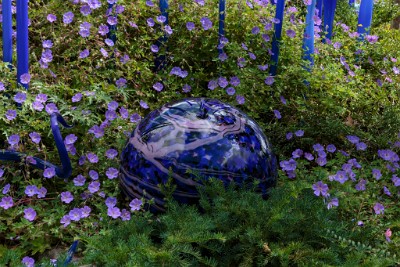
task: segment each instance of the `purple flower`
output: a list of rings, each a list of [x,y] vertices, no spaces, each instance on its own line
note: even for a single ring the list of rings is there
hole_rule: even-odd
[[[287,171],[293,171],[295,170],[297,166],[297,162],[293,159],[291,159],[287,161],[282,161],[281,160],[280,165],[282,169],[282,170]]]
[[[37,101],[34,101],[32,104],[33,109],[37,110],[38,111],[42,111],[44,107],[43,104]]]
[[[286,132],[286,139],[289,140],[293,138],[293,133],[292,132],[288,132],[287,134]]]
[[[38,188],[34,185],[28,185],[27,187],[26,185],[25,194],[30,197],[31,197],[35,195],[36,193],[37,195]]]
[[[275,80],[274,81],[274,77],[270,76],[265,79],[265,84],[270,86],[271,85],[273,84]]]
[[[277,110],[273,110],[274,114],[277,119],[281,119],[282,118],[281,113]]]
[[[114,197],[108,197],[105,201],[105,203],[108,208],[113,207],[117,204],[117,199]]]
[[[304,131],[303,130],[299,130],[295,132],[295,135],[298,137],[302,137],[304,135]]]
[[[361,179],[356,185],[355,187],[357,191],[365,191],[366,189],[366,185],[367,181],[365,179]]]
[[[400,178],[395,175],[392,176],[392,181],[395,187],[396,185],[396,187],[400,186]]]
[[[321,181],[316,182],[318,183],[313,184],[312,189],[314,190],[314,194],[317,196],[327,196],[327,193],[329,189],[327,184],[325,184]]]
[[[75,208],[71,210],[68,214],[68,215],[70,219],[70,220],[75,221],[79,221],[81,218],[81,209],[79,208]]]
[[[28,220],[29,221],[33,221],[36,217],[37,213],[36,212],[33,208],[28,208],[24,210],[24,218]]]
[[[340,42],[335,42],[333,45],[334,48],[336,49],[340,49],[342,45]]]
[[[109,32],[109,27],[107,25],[103,24],[102,23],[99,27],[98,32],[100,35],[104,36],[108,34]]]
[[[8,137],[8,143],[12,146],[14,146],[18,144],[20,140],[20,138],[18,134],[15,134]]]
[[[45,109],[48,114],[51,115],[52,113],[59,112],[57,106],[53,103],[48,103],[50,104],[46,104]]]
[[[291,38],[294,38],[296,36],[296,32],[294,30],[290,29],[289,28],[286,32],[287,36]]]
[[[47,96],[46,94],[40,93],[36,96],[35,100],[40,103],[44,103],[46,102],[48,97]]]
[[[187,30],[191,31],[194,30],[195,26],[196,25],[192,22],[187,22],[186,25]]]
[[[339,204],[339,202],[337,198],[335,198],[331,199],[331,201],[327,204],[327,208],[330,209],[334,206],[336,206],[336,208]]]
[[[4,83],[0,82],[0,91],[4,91],[5,89]]]
[[[43,175],[44,177],[49,179],[55,176],[56,172],[55,173],[55,168],[53,167],[48,168],[44,169]]]
[[[106,171],[106,176],[110,179],[112,179],[117,178],[119,173],[118,169],[111,167]]]
[[[126,119],[129,117],[129,113],[128,110],[123,107],[120,107],[119,111],[121,118]]]
[[[255,54],[251,52],[249,52],[248,54],[250,58],[250,59],[255,60],[256,58]]]
[[[149,107],[147,103],[145,101],[141,100],[140,101],[140,106],[145,109],[148,109]]]
[[[24,93],[18,92],[14,97],[14,101],[20,104],[24,103],[25,102],[27,97],[26,98],[26,93]]]
[[[94,125],[96,126],[91,127],[88,132],[94,134],[95,138],[101,138],[104,134],[104,129],[98,126],[98,125]]]
[[[241,105],[243,105],[245,103],[245,99],[244,96],[241,95],[237,95],[236,98],[237,103]]]
[[[75,186],[83,186],[85,183],[86,179],[83,175],[79,174],[78,176],[73,179],[73,182]]]
[[[63,13],[63,23],[65,24],[69,24],[73,21],[74,15],[70,10],[68,13],[67,11],[64,15]]]
[[[348,180],[348,177],[346,172],[341,170],[337,172],[335,176],[335,180],[342,184]]]
[[[11,121],[15,119],[17,115],[17,112],[14,110],[7,110],[7,111],[5,115],[7,120]]]
[[[218,81],[216,80],[210,80],[208,83],[208,89],[213,90],[216,88],[217,88],[218,84]]]
[[[64,215],[60,221],[61,225],[62,223],[64,228],[65,227],[69,225],[71,221],[70,217],[68,215]]]
[[[41,59],[39,60],[45,64],[50,63],[53,59],[52,51],[49,49],[47,49],[42,52]]]
[[[13,204],[13,200],[12,197],[8,196],[4,197],[3,197],[0,202],[0,207],[1,207],[6,210],[12,207],[14,203]]]
[[[97,180],[99,177],[98,172],[94,170],[90,170],[89,172],[89,176],[94,180]]]
[[[171,27],[169,26],[171,25],[166,25],[164,29],[167,34],[170,35],[174,32],[173,31]]]
[[[227,79],[224,77],[219,77],[218,80],[218,85],[222,88],[224,88],[229,84]]]
[[[382,214],[384,213],[384,209],[385,209],[383,205],[381,203],[377,202],[374,206],[373,208],[375,212],[375,214],[380,215],[378,214]]]
[[[83,59],[89,56],[90,53],[88,49],[84,49],[86,50],[81,51],[79,55],[79,58]]]
[[[324,147],[320,144],[318,143],[314,145],[313,146],[314,151],[318,152],[319,151],[323,151],[324,149]]]
[[[131,211],[141,210],[140,209],[143,203],[142,200],[141,200],[137,198],[136,198],[132,200],[129,205],[131,207]]]
[[[51,23],[55,22],[57,18],[56,15],[52,14],[48,14],[47,16],[47,20]]]
[[[229,87],[226,89],[226,93],[231,96],[235,94],[235,89],[233,87]]]
[[[78,137],[74,134],[70,134],[68,135],[67,135],[64,141],[65,144],[68,145],[74,144],[77,141]]]
[[[359,137],[350,135],[348,135],[347,138],[352,144],[356,144],[359,143],[360,140]]]
[[[297,159],[295,158],[300,158],[303,154],[303,150],[299,149],[296,149],[296,150],[292,152],[292,158]]]
[[[47,193],[47,189],[45,187],[41,187],[41,188],[37,190],[37,197],[39,198],[43,198],[45,197]]]
[[[73,201],[74,198],[72,194],[70,193],[72,192],[67,191],[66,192],[62,192],[61,195],[61,201],[68,204]]]
[[[87,15],[91,14],[92,10],[90,7],[91,6],[85,5],[81,7],[80,11],[83,16],[89,16]]]
[[[125,209],[122,209],[121,214],[121,220],[124,221],[129,221],[131,217],[131,215],[129,211]]]
[[[326,165],[327,161],[326,157],[318,157],[316,160],[316,161],[319,166],[323,166]]]
[[[130,118],[130,122],[135,123],[139,122],[141,120],[141,116],[139,114],[135,113],[133,114],[132,114]]]
[[[211,21],[210,19],[206,17],[202,17],[200,20],[200,24],[201,23],[204,30],[209,30],[213,26]]]
[[[370,44],[373,44],[377,42],[378,40],[378,36],[374,35],[366,35],[365,38]]]
[[[91,152],[87,154],[87,157],[90,163],[97,163],[98,161],[99,160],[97,155],[93,153],[92,154]]]
[[[96,181],[92,181],[94,182],[90,182],[88,188],[88,189],[90,193],[94,193],[98,191],[99,191],[100,187],[100,182]]]
[[[314,160],[314,156],[310,153],[306,152],[305,154],[304,152],[304,156],[307,160],[311,161]]]
[[[185,84],[182,88],[183,92],[186,93],[190,92],[191,90],[191,86],[187,84]]]
[[[123,78],[121,78],[116,81],[116,85],[118,88],[122,88],[126,86],[127,80]]]
[[[154,44],[150,46],[150,50],[154,53],[160,52],[159,51],[159,47],[156,45]]]
[[[81,218],[86,218],[90,216],[91,208],[87,206],[84,206],[84,207],[80,209],[80,212]]]
[[[105,152],[107,153],[105,154],[107,158],[111,159],[115,158],[118,154],[118,151],[114,149],[109,149]]]
[[[4,195],[8,193],[10,189],[10,187],[11,187],[9,183],[7,184],[3,187],[2,194],[4,194]]]
[[[31,79],[31,77],[29,73],[25,73],[21,75],[20,78],[20,82],[23,84],[29,84]]]
[[[389,196],[391,196],[391,193],[389,189],[385,186],[384,186],[383,190],[384,194],[385,194]]]
[[[35,263],[35,260],[33,258],[26,256],[22,259],[21,263],[25,265],[23,266],[30,267],[34,267]]]
[[[81,100],[83,96],[81,93],[78,93],[74,95],[71,100],[72,100],[73,104],[74,103],[81,101]]]
[[[105,38],[105,44],[109,46],[109,47],[113,47],[114,45],[114,41],[110,40],[112,39],[107,38],[106,40]]]
[[[53,44],[54,43],[50,40],[44,40],[42,43],[43,48],[49,48],[47,49],[52,48]]]
[[[101,2],[98,0],[88,0],[87,2],[90,8],[95,9],[100,8],[101,6]]]
[[[394,151],[387,149],[385,150],[378,150],[378,156],[385,160],[393,162],[395,162],[399,161],[399,157]]]
[[[153,18],[148,18],[147,20],[147,24],[149,27],[153,27],[155,24],[155,22]]]
[[[123,13],[125,9],[125,7],[121,5],[117,5],[116,8],[116,13],[119,14]]]
[[[112,26],[117,24],[117,17],[113,16],[109,16],[107,19],[107,23]]]
[[[117,207],[110,207],[109,209],[108,207],[107,215],[113,218],[114,219],[118,218],[119,216],[120,218],[121,213],[120,209]]]
[[[334,153],[336,151],[336,147],[332,144],[328,144],[330,145],[327,145],[326,150],[331,153]]]
[[[108,57],[108,53],[104,48],[100,48],[100,51],[103,56],[103,57],[107,58]]]
[[[367,146],[364,142],[360,142],[356,144],[356,149],[359,150],[363,151],[366,150]]]
[[[162,83],[158,82],[154,84],[153,87],[155,90],[159,92],[163,90],[164,87]]]

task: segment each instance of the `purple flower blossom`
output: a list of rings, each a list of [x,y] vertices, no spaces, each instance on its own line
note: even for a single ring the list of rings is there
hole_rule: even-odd
[[[356,149],[359,150],[363,151],[366,150],[367,146],[364,142],[360,142],[356,144]]]
[[[305,154],[304,152],[304,156],[307,160],[311,161],[314,160],[314,156],[310,153],[306,152]]]
[[[133,114],[132,114],[130,118],[130,122],[135,123],[139,122],[141,120],[141,116],[139,114],[135,113]]]
[[[87,16],[91,14],[92,10],[90,7],[91,6],[85,5],[81,7],[80,11],[83,16]]]
[[[291,159],[287,161],[282,161],[281,160],[280,165],[282,169],[282,170],[287,171],[293,171],[295,170],[297,166],[297,162],[293,159]]]
[[[217,88],[218,84],[218,81],[216,80],[210,80],[208,83],[208,89],[213,90],[216,88]]]
[[[15,146],[19,143],[20,139],[19,135],[17,134],[15,134],[8,137],[8,142],[11,146]]]
[[[162,83],[158,82],[153,85],[153,89],[154,89],[159,92],[163,90],[164,87]]]
[[[57,106],[53,103],[48,103],[50,104],[46,104],[45,109],[48,114],[51,115],[52,113],[59,112]]]
[[[80,209],[80,212],[81,218],[86,218],[90,216],[91,208],[87,206],[84,206],[84,207]]]
[[[274,114],[277,119],[281,119],[282,118],[281,113],[277,110],[273,110]]]
[[[4,195],[8,193],[10,189],[11,185],[9,183],[5,185],[2,190],[2,194],[4,194]]]
[[[286,32],[287,36],[291,38],[294,38],[296,36],[296,32],[294,30],[290,29],[289,28]]]
[[[391,181],[392,179],[392,181],[395,187],[396,185],[396,187],[400,186],[400,178],[395,175],[393,175]]]
[[[372,169],[372,174],[375,179],[378,180],[382,177],[381,171],[378,169]]]
[[[25,193],[27,196],[31,197],[37,194],[38,188],[34,185],[28,185],[27,187],[26,185]]]
[[[5,89],[4,83],[0,82],[0,91],[4,91]]]
[[[118,151],[114,149],[108,149],[105,154],[107,158],[111,159],[115,158],[118,154]]]
[[[60,221],[61,225],[62,223],[64,228],[65,227],[69,225],[71,221],[70,217],[68,215],[64,215]]]
[[[124,88],[126,86],[127,80],[123,78],[121,78],[116,81],[116,86],[119,88]]]
[[[90,170],[89,172],[89,176],[94,180],[96,180],[100,177],[99,176],[98,172],[94,170]]]
[[[314,190],[314,194],[317,196],[327,196],[328,192],[329,189],[327,184],[325,184],[321,181],[316,182],[318,183],[313,184],[312,189]]]
[[[331,153],[334,153],[336,151],[336,147],[332,144],[328,144],[330,145],[327,145],[326,150]]]
[[[288,132],[287,134],[286,132],[286,138],[287,140],[291,140],[293,137],[293,133],[292,132]]]
[[[64,142],[64,143],[68,145],[73,144],[77,141],[78,137],[74,134],[70,134],[66,136]]]
[[[335,198],[331,199],[331,201],[327,204],[327,208],[330,209],[334,206],[336,206],[336,208],[339,204],[339,202],[337,198]]]
[[[47,16],[47,20],[51,23],[55,22],[57,18],[56,15],[52,14],[48,14]]]
[[[204,30],[210,30],[208,29],[212,28],[213,25],[210,19],[206,17],[202,17],[200,20],[200,24],[201,23]]]
[[[183,92],[186,93],[190,92],[191,90],[191,86],[187,84],[185,84],[182,88]]]
[[[90,8],[95,9],[96,9],[101,7],[101,1],[97,0],[87,0],[87,2]]]
[[[31,77],[29,73],[25,73],[21,75],[20,78],[20,82],[23,84],[29,84],[31,79]]]
[[[7,120],[11,121],[15,119],[17,117],[17,113],[16,110],[7,110],[6,114],[5,115]]]
[[[275,82],[274,77],[270,76],[266,78],[264,82],[266,83],[264,84],[271,86],[274,82],[274,80]]]
[[[91,152],[87,154],[87,157],[90,163],[97,163],[98,161],[99,160],[97,155],[93,153],[92,154]]]
[[[33,258],[26,256],[22,259],[21,263],[24,264],[25,267],[34,267],[35,264],[35,260]]]
[[[53,44],[54,43],[50,40],[44,40],[42,43],[43,48],[47,48],[48,49],[52,48]]]
[[[359,137],[350,135],[348,135],[347,138],[352,144],[356,144],[359,143],[360,140]]]
[[[43,103],[45,103],[47,101],[47,97],[48,98],[46,94],[40,93],[36,96],[35,100],[38,102]]]
[[[148,109],[149,107],[147,103],[145,101],[141,100],[140,101],[140,106],[145,109]]]
[[[103,24],[102,23],[99,27],[98,32],[100,35],[104,36],[108,34],[109,32],[109,27],[107,25]]]
[[[340,42],[335,42],[333,45],[334,48],[336,49],[340,49],[342,45]]]
[[[192,22],[187,22],[186,25],[187,30],[191,31],[195,29],[195,24]]]
[[[117,199],[114,197],[108,197],[105,201],[105,203],[108,208],[113,207],[117,204]]]
[[[169,26],[171,25],[166,25],[164,29],[167,34],[170,35],[174,32],[173,31],[171,27]]]
[[[316,160],[316,161],[319,166],[323,166],[326,165],[327,161],[326,157],[318,157]]]
[[[358,191],[365,191],[366,189],[366,185],[367,181],[364,179],[362,179],[356,184],[355,189]]]
[[[229,87],[226,89],[226,93],[231,96],[235,94],[235,89],[233,87]]]
[[[348,180],[348,177],[346,172],[341,170],[342,171],[338,171],[335,176],[335,180],[342,184]]]
[[[299,130],[295,132],[295,135],[298,137],[302,137],[304,135],[304,131],[303,130]]]
[[[227,79],[224,77],[219,77],[218,80],[218,85],[222,88],[224,88],[229,84]]]
[[[121,220],[124,221],[129,221],[131,217],[131,215],[129,211],[125,209],[122,209],[121,214]]]
[[[68,214],[68,215],[70,219],[70,220],[75,221],[79,221],[81,218],[81,212],[80,208],[75,208],[71,210],[70,210]]]
[[[0,202],[0,207],[1,207],[6,210],[12,207],[14,203],[12,197],[8,196],[4,197],[3,197]]]
[[[65,24],[69,24],[73,21],[74,15],[70,10],[68,13],[67,11],[64,15],[63,13],[63,23]]]
[[[106,176],[110,179],[112,179],[117,178],[119,173],[118,169],[111,167],[106,171]]]
[[[33,221],[36,217],[37,214],[36,211],[32,208],[31,207],[24,210],[24,218],[28,220],[29,221]]]
[[[72,192],[67,191],[66,192],[62,192],[61,195],[61,201],[68,204],[73,201],[74,198],[72,194],[70,193]]]
[[[90,182],[88,188],[88,189],[90,193],[94,193],[98,191],[99,191],[100,187],[100,182],[96,181],[92,181],[94,182]]]
[[[98,125],[94,125],[96,126],[91,127],[88,132],[94,134],[95,138],[101,138],[104,134],[104,129],[98,126]]]
[[[324,147],[320,144],[318,143],[314,145],[313,146],[314,151],[318,152],[319,151],[323,151],[324,149]]]
[[[109,209],[108,207],[107,215],[113,218],[114,219],[118,218],[119,216],[120,218],[121,213],[120,209],[117,207],[110,207]]]
[[[90,53],[88,49],[84,49],[86,50],[81,51],[79,55],[79,58],[82,59],[83,59],[89,56]]]
[[[78,176],[73,179],[73,182],[75,186],[83,186],[85,183],[86,179],[83,175],[79,174]]]
[[[377,202],[374,206],[373,208],[375,212],[375,214],[380,215],[378,214],[382,214],[384,213],[384,209],[385,209],[383,205],[381,203]]]
[[[114,41],[110,40],[112,39],[107,38],[106,40],[105,38],[105,44],[109,46],[109,47],[113,47],[114,45]]]
[[[245,99],[244,96],[241,95],[237,95],[236,98],[237,103],[241,105],[243,105],[245,103]]]
[[[374,35],[366,35],[365,38],[370,44],[373,44],[377,42],[378,40],[378,36]]]
[[[150,50],[154,53],[158,53],[159,51],[159,47],[156,45],[154,44],[150,46]]]
[[[39,198],[43,198],[45,197],[47,193],[47,189],[45,187],[41,187],[41,188],[37,190],[37,197]]]
[[[384,194],[385,194],[389,196],[391,196],[391,193],[389,189],[385,186],[384,186],[383,190]]]
[[[107,19],[107,23],[112,26],[117,24],[117,17],[113,16],[109,16]]]
[[[148,18],[147,20],[147,24],[149,27],[153,27],[155,24],[155,22],[153,18]]]
[[[49,179],[55,176],[56,172],[55,173],[55,168],[53,167],[48,168],[44,169],[43,174],[44,177]]]
[[[14,101],[20,104],[24,103],[26,100],[26,93],[18,92],[14,97]]]
[[[399,161],[399,157],[394,151],[387,149],[385,150],[378,150],[378,156],[385,160],[392,162],[396,162]]]
[[[103,48],[100,48],[100,51],[103,56],[103,57],[107,58],[109,56],[107,51]]]
[[[132,200],[129,205],[131,207],[131,211],[141,210],[140,209],[143,203],[142,200],[141,200],[137,198],[136,198]]]
[[[121,118],[126,119],[129,117],[129,113],[128,110],[123,107],[120,107],[119,111]]]
[[[295,158],[300,158],[303,154],[303,150],[299,149],[296,149],[296,150],[292,152],[292,158],[297,159]]]

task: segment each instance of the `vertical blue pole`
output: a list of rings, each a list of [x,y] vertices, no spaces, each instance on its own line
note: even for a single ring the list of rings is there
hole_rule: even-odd
[[[161,15],[165,16],[166,17],[166,21],[162,24],[167,25],[169,22],[167,8],[168,10],[168,0],[160,0],[159,3]],[[165,55],[158,55],[155,60],[155,70],[158,71],[164,68],[166,58]],[[156,43],[157,46],[159,47],[164,43],[167,41],[167,37],[164,33],[164,36],[158,39]]]
[[[314,54],[314,21],[313,17],[315,13],[316,4],[316,0],[312,0],[312,1],[311,5],[307,6],[306,24],[305,29],[303,40],[303,45],[302,47],[304,52],[303,59],[309,61],[309,66],[306,66],[306,70],[310,71],[312,66],[314,65],[314,60],[312,54]]]
[[[358,30],[357,30],[360,35],[361,39],[363,39],[364,35],[365,35],[369,34],[372,20],[372,16],[373,6],[374,5],[373,0],[362,0],[361,3],[359,13],[358,25],[362,26],[358,26]]]
[[[355,0],[349,0],[349,5],[353,7],[355,4]]]
[[[337,0],[323,0],[324,12],[324,31],[327,31],[327,33],[325,37],[323,41],[325,42],[326,41],[325,39],[330,39],[332,38],[333,26],[335,11],[337,3]]]
[[[17,0],[17,80],[20,84],[20,78],[22,74],[29,73],[29,50],[28,27],[28,0]],[[27,83],[22,85],[27,89],[28,89]]]
[[[316,9],[318,9],[318,17],[321,18],[322,18],[322,14],[323,10],[322,11],[323,7],[323,0],[317,0],[316,5]]]
[[[284,14],[285,0],[278,0],[276,6],[276,13],[275,18],[279,19],[279,23],[275,24],[274,29],[275,32],[274,35],[272,43],[272,53],[273,53],[271,57],[272,63],[270,71],[270,76],[275,76],[277,72],[279,55],[279,43],[281,39],[281,37],[283,21]]]
[[[220,0],[219,3],[219,32],[218,30],[219,38],[219,44],[217,45],[221,45],[221,39],[224,35],[225,21],[225,0]],[[222,48],[218,48],[219,55],[223,53],[223,49]]]
[[[12,15],[11,0],[3,0],[2,3],[2,27],[3,35],[2,33],[3,43],[3,62],[8,62],[11,66],[12,62]]]

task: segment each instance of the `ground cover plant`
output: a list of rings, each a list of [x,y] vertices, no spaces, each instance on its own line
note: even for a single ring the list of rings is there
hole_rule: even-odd
[[[75,264],[95,264],[99,266],[341,266],[397,266],[400,261],[397,254],[400,245],[399,170],[400,125],[399,92],[400,57],[397,46],[400,40],[400,32],[390,29],[390,20],[398,15],[398,7],[391,1],[376,1],[372,32],[361,41],[356,33],[357,13],[348,6],[348,1],[338,1],[333,40],[321,41],[325,35],[319,18],[315,16],[316,41],[315,64],[310,73],[305,67],[307,62],[302,60],[302,42],[307,1],[288,1],[286,5],[278,73],[275,77],[269,75],[275,7],[267,1],[227,1],[226,34],[219,47],[224,53],[218,53],[218,1],[186,0],[170,1],[167,27],[155,1],[39,1],[30,1],[30,73],[24,77],[29,91],[16,84],[14,70],[0,64],[0,105],[1,148],[25,152],[27,162],[34,156],[58,163],[59,159],[48,122],[50,113],[58,111],[74,128],[61,130],[73,164],[73,174],[67,181],[56,177],[53,169],[36,170],[23,163],[0,162],[0,266],[50,266],[62,263],[68,248],[74,240],[81,240]],[[130,132],[148,112],[172,100],[200,96],[216,98],[239,107],[259,123],[269,138],[280,160],[278,184],[266,201],[254,192],[231,188],[225,189],[215,180],[200,189],[202,197],[198,206],[181,206],[171,198],[167,186],[168,211],[164,214],[150,214],[141,199],[128,200],[121,194],[118,185],[118,157]],[[154,58],[165,55],[164,68],[155,72]],[[157,41],[165,35],[169,36],[164,44]],[[117,2],[111,11],[106,9],[112,2]],[[117,27],[111,34],[109,25]]]

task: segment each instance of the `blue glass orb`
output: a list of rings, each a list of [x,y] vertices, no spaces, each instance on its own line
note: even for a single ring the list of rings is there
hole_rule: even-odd
[[[163,210],[164,203],[163,198],[159,185],[167,183],[169,176],[176,188],[173,194],[174,198],[183,203],[194,203],[199,197],[196,187],[202,184],[200,177],[206,179],[213,177],[220,180],[226,185],[233,182],[240,186],[250,185],[257,181],[260,193],[265,197],[268,189],[276,184],[277,170],[277,161],[270,144],[257,123],[236,108],[214,99],[198,98],[190,98],[176,102],[167,104],[159,109],[153,111],[140,122],[132,133],[121,155],[120,182],[123,191],[131,198],[139,198],[154,199],[153,209]]]

